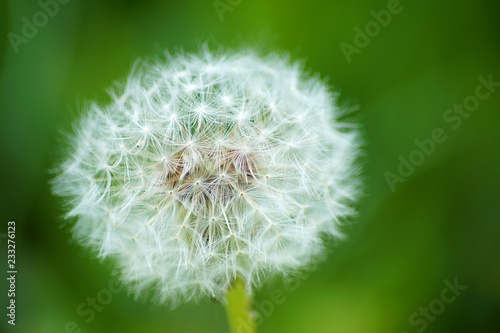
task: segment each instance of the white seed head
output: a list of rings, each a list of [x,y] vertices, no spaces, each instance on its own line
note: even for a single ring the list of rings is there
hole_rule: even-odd
[[[73,230],[75,237],[85,245],[97,250],[100,256],[115,258],[123,281],[138,295],[152,291],[158,301],[174,306],[191,299],[198,300],[206,295],[221,299],[236,277],[243,279],[249,287],[258,287],[275,274],[290,274],[311,264],[324,251],[323,236],[340,236],[339,226],[344,218],[354,212],[348,205],[356,198],[358,185],[355,161],[358,155],[357,132],[337,119],[343,113],[335,104],[335,98],[321,80],[304,75],[300,67],[277,54],[262,58],[251,52],[215,54],[205,50],[198,55],[183,54],[137,68],[117,94],[113,92],[113,102],[106,107],[90,106],[77,128],[71,142],[71,151],[62,164],[54,183],[54,193],[68,199],[68,217],[77,217]]]

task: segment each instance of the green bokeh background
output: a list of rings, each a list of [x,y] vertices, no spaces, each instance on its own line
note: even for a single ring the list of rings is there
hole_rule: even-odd
[[[500,86],[454,131],[442,117],[446,110],[474,93],[480,75],[500,81],[500,6],[498,1],[401,0],[402,10],[348,64],[339,46],[341,42],[353,43],[355,26],[362,28],[373,19],[369,11],[387,9],[387,1],[286,1],[244,0],[219,17],[211,1],[113,0],[71,0],[26,44],[21,44],[16,54],[7,37],[8,32],[20,34],[24,17],[31,19],[41,8],[37,1],[0,0],[0,233],[6,233],[8,219],[17,221],[17,326],[6,324],[6,239],[1,235],[0,332],[63,333],[68,322],[75,322],[81,332],[227,332],[223,306],[209,302],[185,305],[173,311],[152,304],[136,302],[121,291],[88,324],[76,311],[78,305],[108,287],[111,277],[110,263],[102,264],[72,241],[67,228],[63,227],[61,202],[50,195],[48,171],[63,152],[58,149],[61,130],[68,130],[87,100],[108,101],[105,90],[116,81],[124,78],[137,58],[149,58],[166,49],[196,51],[201,41],[224,46],[252,45],[264,51],[283,50],[291,52],[294,59],[306,59],[307,67],[329,79],[333,87],[342,93],[342,102],[361,106],[354,116],[364,127],[366,195],[358,206],[359,216],[346,228],[348,239],[331,247],[330,257],[301,279],[298,288],[289,288],[284,302],[264,311],[260,332],[370,333],[417,332],[423,325],[411,326],[409,316],[441,296],[445,278],[468,287],[425,328],[424,332],[500,332]],[[448,138],[392,192],[383,174],[397,171],[400,155],[407,158],[417,147],[414,141],[429,138],[435,128],[443,128]],[[256,294],[256,303],[265,304],[273,290],[286,288],[278,282]]]

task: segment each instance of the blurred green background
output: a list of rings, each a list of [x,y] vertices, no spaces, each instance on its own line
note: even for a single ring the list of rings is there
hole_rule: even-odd
[[[111,279],[110,263],[104,265],[71,241],[67,226],[63,227],[61,202],[50,195],[48,171],[62,152],[57,148],[61,130],[66,131],[89,99],[107,103],[106,89],[126,76],[136,58],[149,58],[166,49],[196,51],[201,42],[227,46],[250,45],[265,51],[286,50],[296,59],[306,59],[308,68],[328,78],[345,103],[361,106],[353,118],[362,123],[366,145],[366,196],[358,206],[359,214],[346,229],[347,241],[333,245],[329,258],[288,288],[284,303],[269,305],[269,294],[275,289],[286,290],[282,283],[273,284],[255,296],[264,320],[259,332],[371,333],[432,332],[500,332],[500,86],[454,129],[443,117],[449,108],[475,94],[479,75],[500,82],[500,4],[494,0],[458,1],[401,0],[399,13],[392,15],[391,22],[377,32],[373,27],[369,44],[352,54],[349,64],[339,45],[343,42],[355,46],[355,27],[362,29],[375,17],[369,12],[388,9],[388,1],[309,1],[221,0],[227,10],[220,14],[212,1],[108,0],[62,0],[57,13],[41,24],[34,36],[12,46],[10,31],[22,37],[23,17],[30,21],[43,7],[38,1],[0,0],[0,218],[1,276],[6,275],[6,234],[8,220],[17,221],[17,324],[14,328],[6,322],[7,286],[5,277],[0,279],[0,332],[73,333],[72,321],[81,332],[227,332],[223,306],[211,303],[187,304],[173,311],[154,305],[134,301],[125,291],[119,292],[93,316],[76,312],[79,306],[90,298],[107,289]],[[428,139],[435,128],[442,128],[447,138],[392,191],[386,179],[386,172],[398,173],[400,155],[406,159],[419,148],[414,141]],[[439,303],[446,279],[452,281],[468,287],[450,303]],[[436,314],[426,319],[418,311],[430,306]]]

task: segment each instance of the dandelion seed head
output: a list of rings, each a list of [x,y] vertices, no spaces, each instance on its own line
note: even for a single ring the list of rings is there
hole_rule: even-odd
[[[53,187],[55,193],[67,199],[69,210],[66,216],[77,218],[72,231],[81,243],[96,250],[100,257],[114,257],[123,281],[138,295],[152,290],[159,302],[174,306],[192,299],[197,301],[206,296],[222,299],[234,279],[240,277],[250,288],[258,287],[270,277],[279,274],[290,274],[307,267],[324,252],[324,236],[340,236],[341,221],[354,213],[351,204],[358,196],[357,178],[358,137],[355,130],[340,122],[342,111],[322,80],[304,74],[299,66],[277,54],[263,57],[247,51],[223,54],[206,51],[197,54],[180,54],[152,64],[141,66],[130,75],[122,89],[113,93],[113,102],[103,108],[95,105],[86,110],[71,140],[70,151],[61,165]]]

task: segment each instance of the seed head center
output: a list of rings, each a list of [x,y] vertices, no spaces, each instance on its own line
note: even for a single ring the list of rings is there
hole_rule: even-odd
[[[218,207],[221,209],[252,187],[259,172],[258,166],[255,155],[251,153],[249,148],[245,146],[240,149],[205,146],[195,147],[194,143],[190,142],[186,147],[178,151],[170,158],[162,161],[161,167],[162,183],[167,188],[167,192],[176,194],[175,198],[185,207],[189,208],[197,214],[208,214]]]

